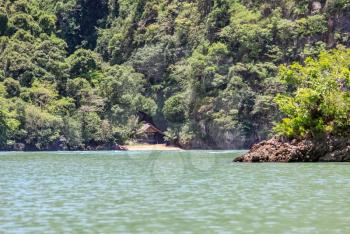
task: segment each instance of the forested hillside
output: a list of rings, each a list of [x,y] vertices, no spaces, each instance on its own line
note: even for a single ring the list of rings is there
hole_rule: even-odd
[[[304,64],[306,57],[317,57],[321,52],[341,45],[350,46],[350,0],[313,1],[275,0],[0,0],[0,149],[10,149],[21,143],[29,150],[57,149],[63,141],[69,150],[84,149],[110,143],[122,144],[133,140],[139,126],[136,113],[142,111],[153,117],[157,125],[166,132],[167,138],[189,148],[244,148],[269,136],[275,124],[285,113],[280,112],[274,100],[278,94],[291,92],[291,87],[278,79],[279,65],[297,62]],[[281,74],[285,77],[288,71],[283,65]]]

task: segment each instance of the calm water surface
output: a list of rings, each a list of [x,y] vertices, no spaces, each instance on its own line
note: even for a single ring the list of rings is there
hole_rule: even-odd
[[[143,152],[39,153],[0,153],[0,233],[308,233],[350,233],[350,164],[232,164],[232,159],[243,152],[222,152],[194,151],[192,152]]]

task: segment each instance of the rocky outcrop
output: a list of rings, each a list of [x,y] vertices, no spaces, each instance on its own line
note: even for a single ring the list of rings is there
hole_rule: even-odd
[[[345,138],[329,138],[322,140],[302,140],[284,141],[280,139],[274,138],[273,139],[254,145],[248,153],[235,159],[234,162],[285,162],[283,163],[292,162],[343,162],[350,161],[350,140]]]

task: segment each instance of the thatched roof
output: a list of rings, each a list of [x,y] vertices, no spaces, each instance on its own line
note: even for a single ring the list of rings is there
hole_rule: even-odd
[[[143,133],[152,134],[158,133],[164,135],[164,133],[153,125],[149,123],[145,123],[147,124],[144,124],[138,132],[139,134]]]

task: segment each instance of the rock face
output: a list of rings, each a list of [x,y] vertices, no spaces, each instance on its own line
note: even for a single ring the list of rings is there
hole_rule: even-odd
[[[311,7],[311,12],[312,14],[316,14],[320,12],[322,10],[322,6],[321,2],[317,1],[313,1],[315,2],[312,2]]]
[[[350,162],[350,140],[345,138],[330,138],[323,140],[302,140],[284,141],[280,139],[274,138],[273,139],[254,145],[248,153],[235,159],[234,162],[285,162],[283,163],[292,162]]]

